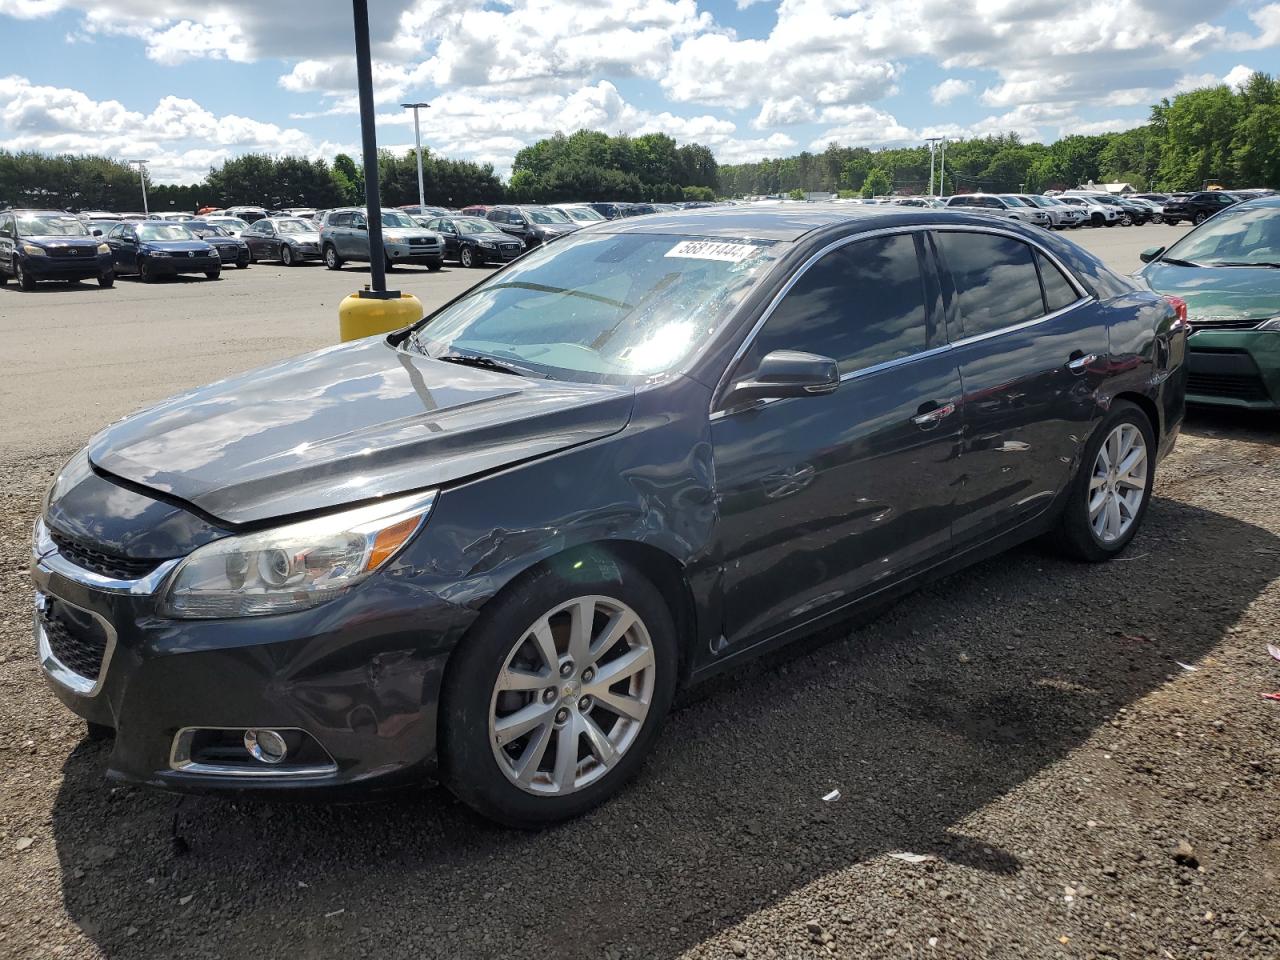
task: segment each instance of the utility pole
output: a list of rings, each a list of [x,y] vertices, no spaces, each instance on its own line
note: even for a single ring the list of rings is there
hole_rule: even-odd
[[[149,215],[148,201],[146,187],[146,168],[149,161],[140,159],[126,161],[130,165],[137,165],[139,170],[142,192],[143,209],[144,215]]]
[[[371,64],[370,42],[367,0],[353,0],[353,10],[357,71],[358,95],[360,114],[366,202],[367,235],[369,244],[371,289],[369,293],[376,299],[388,299],[385,271],[385,248],[383,240]]]
[[[423,164],[419,120],[419,108],[429,108],[431,104],[424,102],[416,103],[401,103],[402,108],[413,109],[417,166],[417,173],[419,192],[419,201],[420,213],[424,211],[420,209],[425,207],[425,197],[423,173]]]
[[[940,171],[939,176],[939,196],[945,192],[945,150],[948,138],[944,137],[941,140]]]
[[[937,142],[944,138],[939,137],[929,137],[924,139],[929,144],[930,162],[928,196],[935,196],[934,189],[934,167],[935,153]]]

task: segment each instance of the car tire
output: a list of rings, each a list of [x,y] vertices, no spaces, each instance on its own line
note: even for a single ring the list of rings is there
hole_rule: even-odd
[[[292,248],[287,244],[282,246],[281,251],[281,264],[286,267],[291,267],[296,265]]]
[[[1134,221],[1131,215],[1125,213],[1119,220],[1120,225],[1127,227],[1134,225]]]
[[[471,268],[477,266],[476,259],[471,247],[463,246],[460,251],[459,256],[459,262],[462,267],[467,268]]]
[[[138,264],[138,277],[140,282],[145,283],[152,283],[157,279],[147,260],[143,257]]]
[[[328,270],[341,270],[343,262],[332,245],[324,247],[324,262]]]
[[[110,288],[114,286],[115,277],[113,272],[107,272],[98,276],[98,283],[101,288]]]
[[[36,290],[36,280],[27,271],[22,268],[21,262],[15,259],[13,263],[14,273],[15,279],[20,289],[29,292]]]
[[[1196,214],[1192,220],[1193,224],[1198,226],[1208,219],[1208,215],[1202,212]]]
[[[86,721],[85,726],[86,739],[93,741],[103,741],[110,740],[115,738],[116,732],[114,728],[107,725]]]
[[[220,277],[220,270],[211,270],[205,272],[205,275],[208,280],[218,280]]]
[[[385,272],[389,273],[394,270],[395,265],[390,257],[384,257],[384,268]]]
[[[1091,224],[1095,227],[1101,226],[1106,223],[1106,219],[1104,215],[1097,213],[1091,215],[1090,220]]]
[[[251,258],[250,256],[242,256],[237,258],[236,265],[236,269],[247,269],[250,264]]]
[[[459,799],[484,816],[507,825],[530,830],[581,815],[615,794],[639,769],[659,733],[677,687],[678,643],[672,614],[661,593],[642,572],[607,555],[589,555],[568,562],[543,564],[519,579],[488,604],[447,665],[441,704],[441,769],[444,781]],[[569,662],[573,624],[581,619],[567,610],[589,603],[592,612],[590,636],[596,643],[621,617],[636,617],[633,625],[584,663]],[[532,708],[537,723],[498,746],[502,721]],[[591,686],[593,674],[631,659],[628,675],[605,688]],[[559,667],[551,665],[533,635],[539,624]],[[592,698],[591,690],[635,714],[633,720]],[[572,745],[574,760],[557,763],[562,745]],[[520,765],[527,760],[525,785],[519,785]],[[503,677],[520,677],[512,687],[502,688]],[[547,684],[542,688],[511,689],[524,683]],[[568,791],[556,792],[556,784],[572,783]]]
[[[9,275],[3,267],[0,267],[0,287],[3,287],[7,285],[9,279]]]
[[[440,271],[444,265],[442,260],[429,261],[427,265],[429,271],[433,272]]]
[[[248,253],[248,263],[252,264],[256,264],[257,260],[256,255],[252,247],[250,247]]]
[[[1086,444],[1077,472],[1069,487],[1066,501],[1055,537],[1058,546],[1071,557],[1088,562],[1104,562],[1122,552],[1138,531],[1148,509],[1155,474],[1157,446],[1153,426],[1143,409],[1130,401],[1115,401]],[[1131,444],[1141,441],[1141,463],[1122,470],[1137,448]],[[1105,447],[1107,463],[1120,459],[1115,473],[1103,465]],[[1136,498],[1130,495],[1137,481],[1143,484]]]

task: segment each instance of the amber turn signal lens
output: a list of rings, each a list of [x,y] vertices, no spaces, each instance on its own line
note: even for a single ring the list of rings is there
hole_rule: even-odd
[[[378,532],[375,538],[365,569],[369,571],[376,569],[405,544],[417,529],[421,518],[414,516],[394,524]]]

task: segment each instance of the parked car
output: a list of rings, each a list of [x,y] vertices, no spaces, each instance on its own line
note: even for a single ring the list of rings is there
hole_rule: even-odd
[[[250,224],[260,219],[266,218],[269,214],[265,208],[258,206],[234,206],[225,209],[224,214],[226,216],[238,218]]]
[[[1063,203],[1055,198],[1037,195],[1024,195],[1018,194],[1018,198],[1028,205],[1036,207],[1042,210],[1049,216],[1051,229],[1066,229],[1079,227],[1084,224],[1087,218],[1084,210],[1075,206]]]
[[[23,291],[33,291],[40,280],[74,281],[96,278],[101,287],[111,287],[115,280],[109,248],[88,230],[77,216],[62,211],[17,209],[0,211],[0,286],[13,277]]]
[[[251,260],[250,248],[244,240],[231,234],[221,227],[200,219],[194,219],[184,223],[188,230],[197,237],[207,242],[218,251],[222,264],[234,266],[239,269],[247,268]]]
[[[1231,205],[1169,246],[1152,248],[1140,254],[1146,264],[1137,275],[1154,291],[1186,300],[1193,333],[1189,342],[1187,400],[1198,403],[1280,411],[1280,198],[1272,197]]]
[[[1166,223],[1174,224],[1185,221],[1198,225],[1202,223],[1210,217],[1240,201],[1234,194],[1218,190],[1209,190],[1171,197],[1165,204],[1163,210],[1163,218]]]
[[[286,208],[280,211],[280,216],[306,220],[314,218],[317,212],[315,208],[303,207],[297,207],[295,208]]]
[[[1158,460],[1172,448],[1183,414],[1185,330],[1175,304],[1115,275],[1094,257],[1050,232],[963,212],[805,204],[684,212],[596,226],[528,253],[408,329],[328,348],[202,388],[110,425],[60,471],[45,499],[33,540],[36,648],[44,674],[63,703],[94,725],[117,728],[107,767],[111,778],[176,790],[364,794],[432,772],[477,811],[508,824],[533,827],[584,813],[621,788],[650,754],[676,690],[1018,542],[1049,532],[1076,558],[1101,562],[1122,552],[1143,524]]]
[[[249,226],[248,222],[237,217],[224,216],[225,215],[211,215],[201,218],[206,222],[218,227],[225,231],[230,235],[240,237]]]
[[[623,202],[590,202],[586,205],[595,210],[607,219],[612,220],[633,215],[632,211],[634,204]]]
[[[196,237],[184,224],[155,221],[119,223],[106,238],[111,251],[115,274],[136,274],[143,283],[153,282],[163,276],[203,273],[208,279],[215,280],[220,276],[221,258],[217,250],[209,243]]]
[[[1142,205],[1148,212],[1147,218],[1150,222],[1159,223],[1163,223],[1163,207],[1161,203],[1144,197],[1131,196],[1124,198],[1128,203]]]
[[[486,213],[486,219],[507,233],[520,238],[528,249],[560,238],[581,228],[581,224],[562,213],[549,207],[533,205],[495,206]]]
[[[486,219],[475,217],[450,216],[426,219],[426,226],[441,236],[444,246],[443,258],[459,262],[464,268],[479,267],[489,263],[506,263],[521,255],[525,248],[522,240],[513,237]]]
[[[605,221],[607,218],[589,205],[585,204],[557,204],[550,207],[558,211],[583,226]]]
[[[169,222],[187,222],[195,219],[194,215],[183,212],[162,212],[160,213],[151,213],[147,219],[156,221]]]
[[[389,270],[402,263],[424,265],[433,271],[441,269],[443,261],[443,244],[440,236],[415,223],[411,217],[398,210],[384,208],[381,212],[385,267]],[[368,231],[365,208],[336,208],[327,212],[320,230],[321,252],[327,267],[332,270],[340,269],[346,261],[368,261],[370,257]]]
[[[491,206],[482,204],[475,204],[463,208],[459,211],[460,215],[477,217],[485,217]]]
[[[1096,227],[1102,226],[1113,227],[1119,224],[1123,213],[1119,207],[1100,203],[1095,197],[1074,195],[1064,193],[1058,195],[1055,199],[1062,203],[1080,208],[1084,211],[1089,225]]]
[[[106,219],[92,218],[86,221],[82,221],[90,235],[97,237],[104,237],[117,225],[123,221],[117,218]]]
[[[255,262],[259,260],[278,260],[285,266],[294,266],[306,260],[319,260],[323,259],[321,234],[313,221],[297,217],[264,218],[249,226],[242,236],[248,247],[250,259]]]
[[[957,209],[1011,219],[1046,228],[1050,226],[1050,216],[1038,207],[1023,202],[1013,195],[971,194],[960,194],[948,198],[947,205],[948,209]]]
[[[424,206],[414,204],[399,207],[400,210],[416,218],[422,216],[430,218],[448,216],[452,215],[451,211],[444,207],[428,205]]]

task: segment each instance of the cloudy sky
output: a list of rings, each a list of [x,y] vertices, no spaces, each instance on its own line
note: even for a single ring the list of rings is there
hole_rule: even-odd
[[[401,100],[431,100],[423,125],[424,144],[440,154],[492,162],[504,176],[517,149],[550,133],[588,127],[615,133],[660,131],[710,145],[723,163],[821,149],[832,140],[851,145],[909,144],[929,135],[971,135],[1012,130],[1034,140],[1126,128],[1146,118],[1149,104],[1176,91],[1280,66],[1280,2],[1205,0],[480,0],[370,0],[381,145],[398,149],[412,143],[412,124]],[[329,156],[358,150],[350,5],[336,0],[0,0],[0,146],[151,158],[153,176],[164,183],[195,180],[222,158],[249,151]]]

